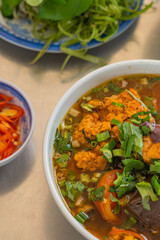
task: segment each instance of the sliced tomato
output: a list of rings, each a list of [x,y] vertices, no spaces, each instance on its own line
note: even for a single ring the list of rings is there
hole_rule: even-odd
[[[117,178],[117,172],[122,173],[122,171],[118,169],[117,169],[110,171],[104,174],[103,176],[98,183],[96,187],[97,188],[104,186],[104,200],[102,201],[96,201],[94,202],[96,206],[103,218],[105,220],[108,222],[115,222],[119,223],[120,222],[120,218],[115,214],[114,215],[113,210],[116,206],[116,203],[111,201],[110,198],[110,187],[113,186],[114,186],[114,182]],[[116,197],[116,193],[111,193],[115,196],[113,197]]]
[[[111,231],[110,231],[108,236],[109,238],[109,240],[119,240],[124,238],[125,240],[126,238],[127,237],[134,237],[134,240],[145,240],[145,238],[139,234],[133,231],[129,230],[119,229],[115,227],[113,227]]]
[[[3,104],[5,105],[1,106],[0,116],[7,120],[9,122],[15,122],[19,120],[19,118],[23,116],[24,112],[22,108],[13,104],[9,104],[9,103],[7,104]]]
[[[12,99],[12,97],[7,96],[1,93],[0,94],[0,105],[6,104],[7,103],[11,101]]]

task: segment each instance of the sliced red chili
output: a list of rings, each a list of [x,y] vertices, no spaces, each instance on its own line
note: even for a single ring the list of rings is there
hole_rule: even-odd
[[[10,103],[6,104],[5,104],[1,106],[1,110],[0,115],[2,117],[8,121],[11,122],[15,122],[19,120],[19,118],[23,116],[24,112],[22,108],[13,104],[8,104]]]
[[[0,105],[6,104],[6,103],[10,102],[13,98],[5,95],[1,93],[0,94]]]

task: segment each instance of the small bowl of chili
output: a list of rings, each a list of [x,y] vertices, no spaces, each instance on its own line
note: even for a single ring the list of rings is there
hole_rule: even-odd
[[[2,79],[0,79],[0,167],[5,165],[15,159],[20,155],[27,145],[31,138],[33,131],[35,123],[34,111],[32,105],[30,101],[24,92],[12,83]]]

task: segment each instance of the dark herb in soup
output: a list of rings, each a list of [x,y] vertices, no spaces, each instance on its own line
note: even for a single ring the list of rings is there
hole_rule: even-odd
[[[62,194],[72,214],[85,228],[99,239],[116,240],[160,240],[160,133],[160,76],[146,75],[134,75],[116,78],[93,89],[77,101],[68,112],[57,130],[54,145],[53,162],[58,184]]]

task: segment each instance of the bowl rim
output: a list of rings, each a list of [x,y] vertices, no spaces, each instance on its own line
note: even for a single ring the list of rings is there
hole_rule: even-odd
[[[35,125],[35,115],[33,107],[30,100],[26,94],[17,86],[11,82],[3,79],[1,78],[0,77],[0,82],[1,82],[11,87],[12,88],[22,96],[25,100],[29,107],[31,114],[31,125],[29,133],[27,137],[24,142],[20,146],[18,150],[17,150],[12,154],[8,157],[4,159],[1,161],[0,162],[0,167],[1,167],[9,163],[18,157],[22,152],[25,148],[26,146],[29,142],[32,136]]]
[[[68,210],[58,190],[57,185],[55,188],[56,182],[56,181],[51,173],[50,168],[50,161],[49,150],[49,143],[51,135],[51,131],[53,126],[56,115],[65,103],[66,99],[72,94],[74,94],[74,91],[78,88],[82,87],[84,84],[92,79],[96,78],[97,75],[113,70],[118,66],[119,68],[123,68],[124,67],[129,68],[133,65],[137,65],[144,66],[144,64],[152,66],[156,66],[160,68],[160,60],[146,59],[139,59],[135,60],[131,60],[116,62],[97,69],[91,72],[83,77],[71,86],[60,99],[53,110],[49,118],[45,131],[43,141],[43,164],[44,172],[48,185],[48,186],[55,201],[58,207],[63,215],[74,228],[84,237],[89,240],[98,240],[98,238],[97,238],[85,229],[71,214]],[[120,76],[128,75],[130,74],[129,73],[125,73],[127,74],[123,74]],[[135,74],[138,74],[138,69],[137,71]],[[154,74],[154,71],[153,73],[151,72],[150,74]],[[108,80],[112,79],[112,77],[108,79]],[[160,72],[156,74],[160,74]],[[133,74],[131,73],[130,73],[132,76]],[[107,78],[106,76],[106,80],[107,82]],[[53,183],[54,181],[55,185]]]

